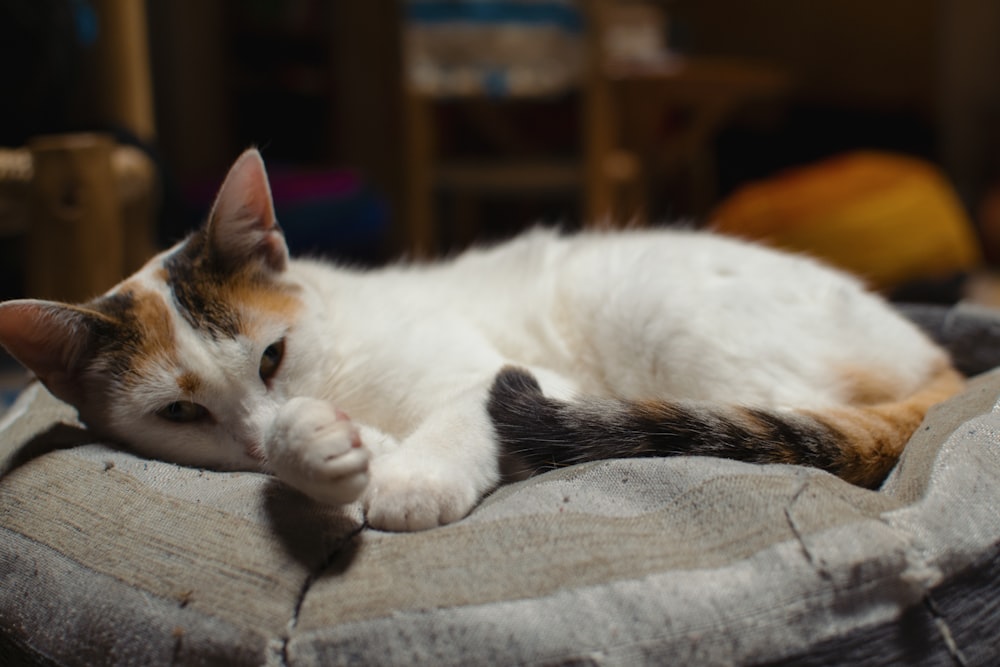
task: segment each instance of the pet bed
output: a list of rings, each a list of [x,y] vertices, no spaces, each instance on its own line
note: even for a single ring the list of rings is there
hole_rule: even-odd
[[[409,664],[457,665],[526,663],[550,665],[725,664],[993,664],[1000,643],[1000,371],[985,372],[1000,363],[1000,316],[988,310],[918,308],[909,312],[953,350],[960,366],[975,377],[966,392],[931,411],[881,492],[861,490],[820,471],[792,466],[760,466],[702,458],[612,460],[563,469],[496,490],[465,521],[413,535],[384,533],[365,527],[358,507],[323,508],[261,474],[209,472],[144,459],[95,443],[75,425],[73,411],[33,385],[0,424],[0,461],[7,471],[0,480],[0,664],[249,664],[286,665]]]

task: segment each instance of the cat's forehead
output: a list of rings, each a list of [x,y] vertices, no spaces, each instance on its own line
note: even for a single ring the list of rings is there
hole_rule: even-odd
[[[203,232],[198,232],[152,261],[134,278],[135,282],[149,287],[161,294],[188,326],[215,339],[230,339],[239,336],[254,336],[262,318],[272,317],[291,318],[299,308],[299,302],[294,289],[275,276],[250,269],[230,268],[223,270],[217,266],[208,250]]]

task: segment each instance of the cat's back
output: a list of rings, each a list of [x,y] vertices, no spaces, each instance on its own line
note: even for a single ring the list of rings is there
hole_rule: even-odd
[[[577,378],[587,390],[639,396],[661,391],[699,398],[720,396],[746,402],[792,403],[813,393],[818,404],[833,398],[826,392],[839,375],[857,368],[867,369],[905,392],[922,382],[927,367],[940,362],[941,352],[880,298],[866,292],[860,280],[812,260],[707,232],[671,228],[567,234],[540,227],[498,245],[476,248],[440,262],[391,266],[374,272],[354,272],[338,278],[338,304],[347,299],[362,308],[339,309],[352,314],[352,322],[368,330],[400,331],[400,322],[432,322],[457,341],[464,330],[479,332],[510,361],[549,367]]]
[[[840,400],[842,378],[860,372],[904,395],[924,382],[929,369],[944,364],[942,352],[879,296],[869,293],[859,279],[807,257],[783,252],[711,233],[681,229],[655,229],[613,233],[587,233],[569,240],[562,256],[555,302],[564,318],[563,333],[580,352],[579,357],[595,360],[610,392],[646,397],[655,390],[695,398],[722,398],[739,402],[790,405],[805,403],[823,404]]]

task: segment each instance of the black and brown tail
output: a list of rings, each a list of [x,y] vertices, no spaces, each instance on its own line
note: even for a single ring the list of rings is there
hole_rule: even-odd
[[[545,397],[533,375],[519,368],[507,367],[499,372],[491,389],[488,410],[505,453],[532,471],[610,458],[692,455],[720,457],[755,463],[779,463],[807,465],[825,470],[855,484],[871,488],[881,484],[930,407],[948,398],[962,388],[962,376],[950,368],[943,369],[919,391],[901,401],[839,408],[821,412],[768,410],[691,401],[659,401],[631,402],[613,399],[585,398],[570,403]]]

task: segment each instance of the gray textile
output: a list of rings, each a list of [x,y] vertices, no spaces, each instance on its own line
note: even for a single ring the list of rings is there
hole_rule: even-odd
[[[74,425],[73,412],[36,386],[26,392],[0,428],[0,507],[0,664],[253,664],[286,665],[389,664],[477,665],[525,663],[543,665],[729,664],[994,664],[1000,648],[1000,370],[976,377],[965,393],[931,411],[881,493],[858,489],[819,471],[791,466],[760,466],[700,458],[610,461],[568,468],[499,489],[461,523],[420,534],[386,534],[363,527],[359,508],[323,509],[261,474],[208,472],[144,459],[94,443]],[[997,349],[996,316],[988,312],[924,311],[925,325],[951,331],[977,329],[981,338],[959,336],[961,346],[982,346],[979,364]]]
[[[923,328],[939,342],[950,350],[956,366],[967,375],[973,375],[1000,366],[1000,317],[998,311],[981,306],[962,304],[949,308],[944,306],[908,304],[900,307],[902,312]]]

